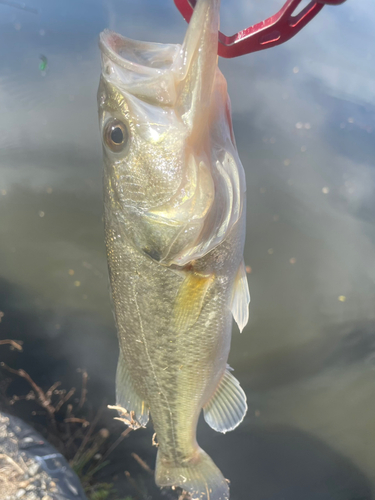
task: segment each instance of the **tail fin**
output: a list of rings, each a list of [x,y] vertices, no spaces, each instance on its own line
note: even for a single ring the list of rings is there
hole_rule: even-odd
[[[200,448],[194,461],[187,464],[181,465],[170,464],[164,463],[160,456],[160,452],[158,452],[156,463],[155,479],[158,486],[162,487],[169,486],[178,486],[191,494],[193,500],[229,500],[229,487],[227,482],[218,468],[209,456]]]

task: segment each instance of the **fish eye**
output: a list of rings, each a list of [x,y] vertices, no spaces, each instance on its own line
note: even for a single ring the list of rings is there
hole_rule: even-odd
[[[113,152],[121,152],[126,146],[128,142],[129,138],[129,134],[127,126],[124,123],[117,119],[110,119],[106,124],[104,128],[104,132],[103,136],[106,144]]]

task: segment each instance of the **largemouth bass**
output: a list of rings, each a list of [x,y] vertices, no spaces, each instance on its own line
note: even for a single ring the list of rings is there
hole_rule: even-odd
[[[227,365],[233,316],[241,331],[248,319],[249,295],[243,257],[246,205],[244,172],[237,151],[232,128],[230,103],[225,79],[217,66],[219,0],[199,0],[182,45],[150,43],[131,40],[109,31],[101,33],[102,72],[98,98],[104,161],[104,196],[106,244],[112,295],[120,347],[116,381],[117,406],[124,421],[132,428],[145,427],[151,414],[159,445],[155,473],[158,486],[180,486],[196,499],[227,500],[229,496],[228,484],[212,460],[196,443],[196,426],[203,407],[205,421],[218,432],[228,432],[241,423],[247,410],[246,396]]]

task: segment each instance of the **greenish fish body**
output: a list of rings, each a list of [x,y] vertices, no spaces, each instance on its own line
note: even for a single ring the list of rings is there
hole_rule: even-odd
[[[217,67],[217,37],[219,21],[219,0],[199,0],[182,46],[133,41],[109,31],[101,33],[102,72],[98,98],[104,160],[104,196],[106,244],[112,294],[120,347],[119,361],[116,379],[117,407],[123,420],[132,428],[145,427],[151,414],[159,445],[155,475],[158,486],[179,486],[198,499],[225,500],[229,498],[228,484],[212,460],[196,443],[196,427],[202,407],[207,423],[217,431],[226,432],[235,428],[243,419],[247,409],[246,396],[227,365],[233,316],[242,331],[248,319],[249,294],[243,259],[246,205],[244,172],[238,156],[232,129],[230,106],[225,79]]]

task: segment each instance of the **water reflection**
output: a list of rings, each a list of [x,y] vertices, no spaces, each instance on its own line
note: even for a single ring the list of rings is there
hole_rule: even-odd
[[[234,432],[228,439],[231,450],[244,450],[233,457],[220,453],[224,444],[220,438],[209,451],[219,457],[219,465],[231,478],[231,499],[236,500],[247,498],[274,500],[301,500],[334,500],[373,499],[371,484],[366,476],[349,460],[312,435],[289,426],[279,426],[256,425]]]
[[[235,433],[219,437],[203,426],[199,429],[202,443],[232,481],[233,498],[371,499],[375,480],[375,369],[375,223],[375,139],[374,11],[369,0],[326,8],[299,35],[284,46],[220,64],[228,80],[233,105],[235,134],[248,181],[248,231],[245,261],[252,268],[249,276],[252,298],[250,323],[241,337],[235,330],[230,360],[249,397],[250,411],[243,425]],[[51,384],[83,364],[90,372],[93,398],[112,398],[117,349],[109,301],[101,215],[101,151],[97,122],[96,93],[100,69],[97,35],[105,26],[137,39],[171,42],[181,42],[186,25],[170,2],[105,0],[53,3],[29,0],[29,6],[38,9],[38,15],[0,4],[0,112],[0,290],[2,318],[0,335],[25,339],[25,353],[8,361],[29,369],[40,384]],[[223,31],[231,33],[276,11],[282,1],[252,2],[223,0]],[[148,433],[132,436],[131,446],[145,457],[152,457]],[[40,54],[47,56],[47,69],[40,71]],[[125,468],[119,457],[116,468]]]

